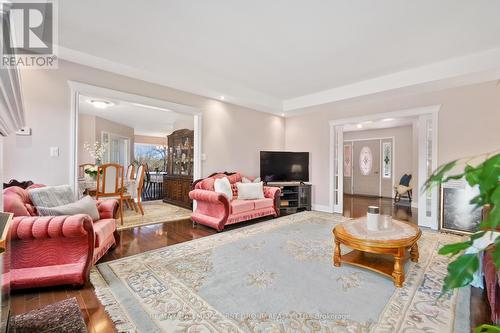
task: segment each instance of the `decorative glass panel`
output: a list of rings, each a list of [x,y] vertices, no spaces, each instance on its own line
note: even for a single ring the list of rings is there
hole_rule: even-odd
[[[359,165],[361,173],[361,174],[366,176],[370,174],[372,170],[373,162],[373,157],[372,152],[370,148],[366,146],[364,146],[361,150],[359,160]]]
[[[383,145],[383,178],[391,178],[392,176],[392,143],[390,142],[384,142]]]
[[[352,161],[352,146],[350,145],[344,145],[344,177],[351,177]]]

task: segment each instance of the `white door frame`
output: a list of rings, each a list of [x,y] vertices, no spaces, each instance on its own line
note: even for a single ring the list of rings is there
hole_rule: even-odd
[[[344,125],[369,121],[374,121],[389,118],[411,117],[430,116],[433,125],[432,150],[432,170],[437,169],[438,145],[438,113],[442,105],[432,105],[430,106],[422,107],[382,113],[377,113],[363,116],[339,119],[329,121],[330,134],[329,155],[329,202],[328,211],[332,213],[342,213],[343,203],[342,197],[343,193],[339,191],[338,204],[335,206],[334,197],[335,190],[343,190],[342,182],[339,181],[338,189],[335,188],[335,160],[342,161],[342,157],[343,149],[337,151],[338,155],[335,159],[334,152],[335,145],[339,145],[335,137],[336,127],[343,130]],[[422,156],[423,144],[427,141],[424,135],[424,131],[418,130],[419,141],[419,153],[418,151],[419,161],[418,165],[419,171],[418,187],[421,189],[426,181],[425,177],[420,177],[421,174],[428,174],[425,170],[425,161],[421,160]],[[433,214],[433,220],[430,222],[422,223],[422,225],[434,229],[438,229],[439,222],[437,214]],[[424,203],[422,202],[425,198],[423,191],[419,191],[419,226],[421,221],[420,210]],[[438,202],[437,195],[433,195],[433,200],[432,204],[433,212],[437,212],[437,206]],[[338,167],[338,174],[339,179],[343,179],[343,167]],[[341,146],[343,147],[343,136]]]
[[[194,150],[193,179],[197,179],[201,178],[202,172],[201,161],[202,113],[200,109],[190,106],[175,103],[163,100],[106,88],[74,81],[67,81],[70,88],[71,107],[70,126],[70,158],[69,162],[70,166],[69,181],[75,193],[78,189],[77,179],[78,171],[78,123],[79,101],[79,95],[85,95],[107,99],[116,100],[145,105],[193,116],[194,120]]]

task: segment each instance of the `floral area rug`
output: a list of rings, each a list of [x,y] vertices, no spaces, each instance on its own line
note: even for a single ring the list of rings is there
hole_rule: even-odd
[[[130,209],[124,206],[124,214],[123,225],[120,224],[120,218],[117,219],[117,229],[120,230],[128,229],[139,226],[142,226],[160,223],[173,222],[188,219],[191,217],[191,210],[166,203],[160,200],[156,200],[154,201],[147,201],[142,203],[144,211],[144,215],[132,209]]]
[[[459,241],[459,236],[424,231],[419,243],[420,251],[419,263],[408,262],[405,267],[406,277],[403,288],[395,288],[392,280],[371,271],[345,264],[335,268],[332,263],[332,227],[345,220],[342,216],[315,212],[303,212],[237,229],[196,240],[101,264],[90,275],[98,297],[120,332],[395,332],[465,332],[469,330],[469,296],[455,291],[438,298],[449,259],[436,253],[441,244]]]

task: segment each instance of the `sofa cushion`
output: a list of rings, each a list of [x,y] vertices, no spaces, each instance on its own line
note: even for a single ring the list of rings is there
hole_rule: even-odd
[[[231,214],[237,214],[253,210],[255,209],[254,201],[252,200],[242,200],[236,199],[232,201],[231,200],[230,206],[231,204]]]
[[[214,185],[215,179],[211,177],[210,177],[202,180],[197,187],[201,189],[206,190],[214,191]]]
[[[265,198],[263,199],[253,200],[255,207],[255,209],[260,209],[264,208],[273,207],[273,199],[269,198]]]
[[[44,207],[55,207],[69,204],[75,202],[75,197],[71,188],[69,185],[60,185],[58,186],[49,186],[34,188],[29,188],[28,193],[31,201],[35,207],[39,206]]]
[[[37,206],[37,211],[40,216],[54,216],[67,215],[86,214],[90,216],[94,222],[95,221],[99,220],[100,216],[97,208],[97,204],[96,200],[89,196],[84,196],[83,198],[75,202],[55,207],[45,207]]]
[[[238,193],[238,198],[241,199],[249,200],[264,199],[263,184],[264,183],[260,182],[258,183],[237,183]]]
[[[224,178],[216,179],[214,183],[215,192],[223,194],[227,197],[230,202],[233,198],[233,194],[229,180],[225,177]]]
[[[97,221],[93,224],[95,235],[95,246],[96,248],[101,246],[106,239],[111,235],[112,235],[116,228],[116,226],[115,219],[103,219],[98,221]]]

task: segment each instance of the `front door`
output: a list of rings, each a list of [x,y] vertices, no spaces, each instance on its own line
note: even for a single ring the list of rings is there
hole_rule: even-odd
[[[353,141],[353,194],[373,196],[380,196],[380,140],[365,140],[361,141]]]

